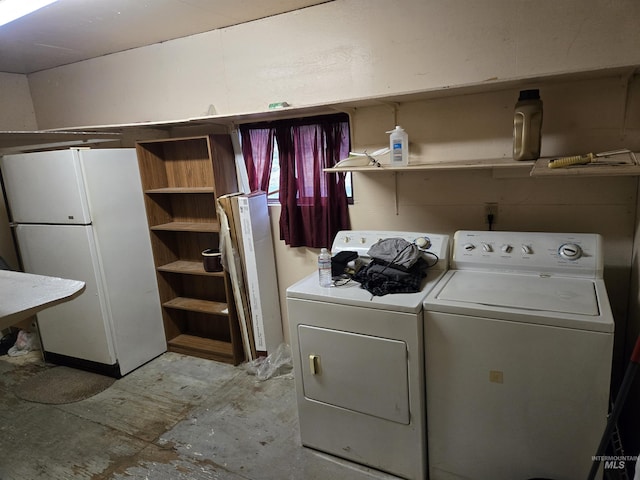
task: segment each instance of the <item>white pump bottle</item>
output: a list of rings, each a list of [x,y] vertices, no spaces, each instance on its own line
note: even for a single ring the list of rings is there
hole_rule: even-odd
[[[390,134],[390,144],[391,166],[407,166],[409,162],[408,135],[406,131],[401,126],[396,126],[394,130],[386,132]]]

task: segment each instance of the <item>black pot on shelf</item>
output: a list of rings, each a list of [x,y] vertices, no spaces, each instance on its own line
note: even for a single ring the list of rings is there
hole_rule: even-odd
[[[206,249],[202,252],[203,264],[204,270],[208,272],[219,272],[223,270],[221,259],[221,252],[217,249]]]

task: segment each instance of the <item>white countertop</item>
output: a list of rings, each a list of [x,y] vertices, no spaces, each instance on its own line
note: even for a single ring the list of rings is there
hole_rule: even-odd
[[[74,299],[84,291],[85,283],[81,281],[23,273],[5,270],[0,270],[0,329],[8,328],[46,308]]]

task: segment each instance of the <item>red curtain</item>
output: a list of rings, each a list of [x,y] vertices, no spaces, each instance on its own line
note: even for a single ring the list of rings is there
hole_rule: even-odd
[[[247,170],[249,184],[251,191],[261,190],[268,193],[269,179],[272,166],[273,154],[273,149],[274,129],[269,127],[261,128],[240,128],[241,137],[242,151]]]
[[[343,114],[297,120],[282,120],[269,125],[274,128],[279,153],[281,214],[279,223],[281,240],[293,247],[305,246],[315,248],[330,247],[337,231],[350,228],[344,173],[325,173],[322,169],[334,166],[339,160],[348,156],[350,148],[350,140],[348,118]],[[246,148],[253,153],[252,161],[245,156],[248,170],[253,164],[254,173],[249,172],[249,179],[252,175],[259,176],[255,155],[255,151],[263,151],[263,147],[253,147],[253,141],[260,140],[266,146],[268,136],[247,136],[243,134],[243,155]],[[245,147],[245,137],[251,142],[251,147]],[[257,130],[263,130],[266,126],[262,126]],[[268,186],[268,177],[264,181]]]

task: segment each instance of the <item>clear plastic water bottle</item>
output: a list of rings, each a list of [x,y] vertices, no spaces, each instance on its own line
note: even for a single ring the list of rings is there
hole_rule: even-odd
[[[331,256],[331,255],[326,248],[322,248],[319,256],[318,257],[318,263],[319,283],[321,287],[330,287],[332,284]]]

